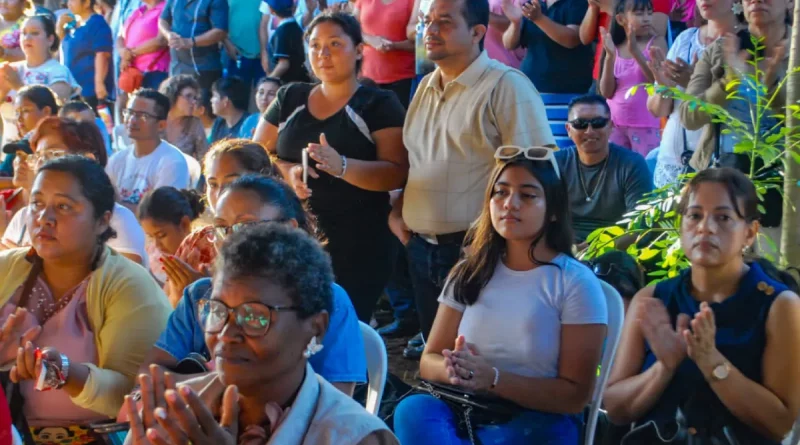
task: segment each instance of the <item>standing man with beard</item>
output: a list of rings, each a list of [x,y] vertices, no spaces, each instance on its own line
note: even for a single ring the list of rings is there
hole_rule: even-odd
[[[624,213],[632,211],[645,194],[653,189],[652,179],[644,158],[637,153],[609,142],[612,125],[610,118],[610,110],[605,98],[597,95],[587,95],[574,98],[568,106],[567,134],[576,145],[555,153],[562,175],[567,184],[574,230],[579,249],[586,247],[585,238],[596,229],[614,225],[623,218]],[[628,247],[617,244],[618,249]]]
[[[524,74],[490,58],[482,48],[490,13],[488,0],[433,0],[428,8],[424,8],[424,40],[426,55],[437,67],[422,80],[408,110],[402,138],[408,151],[410,170],[404,193],[395,203],[390,219],[390,228],[407,247],[409,270],[423,337],[428,338],[438,307],[438,300],[447,275],[459,259],[465,233],[480,212],[490,172],[495,164],[494,154],[498,147],[505,145],[530,146],[555,145],[543,102],[537,90]],[[409,358],[419,358],[423,348],[411,346],[403,354]]]

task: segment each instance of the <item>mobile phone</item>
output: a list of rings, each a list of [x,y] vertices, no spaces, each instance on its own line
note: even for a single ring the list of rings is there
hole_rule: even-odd
[[[302,157],[303,179],[303,183],[307,185],[309,161],[308,158],[308,150],[303,148],[302,153]]]
[[[128,422],[122,422],[118,423],[105,423],[91,424],[90,427],[95,434],[100,437],[103,442],[107,445],[123,445],[127,437],[130,426]]]

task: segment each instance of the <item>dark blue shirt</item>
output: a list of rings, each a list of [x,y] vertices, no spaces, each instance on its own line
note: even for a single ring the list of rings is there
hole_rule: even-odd
[[[284,85],[293,82],[307,82],[310,80],[305,65],[305,48],[304,43],[303,30],[294,18],[286,18],[281,21],[279,25],[270,38],[268,44],[268,51],[270,70],[274,70],[281,58],[289,60],[289,69],[279,78]]]
[[[171,25],[171,31],[185,38],[197,37],[213,29],[228,30],[228,5],[226,0],[167,0],[167,3],[160,17]],[[210,46],[198,47],[182,50],[170,50],[171,60],[170,75],[185,74],[196,74],[202,71],[217,71],[222,69],[219,46],[215,44]],[[258,38],[257,34],[254,38]]]
[[[113,49],[111,30],[109,26],[101,15],[93,14],[84,25],[73,29],[65,34],[61,47],[61,56],[62,64],[68,68],[81,88],[81,96],[86,97],[96,96],[95,87],[95,54],[102,52],[111,53]],[[105,86],[109,96],[113,96],[114,89],[113,70],[110,60],[105,80]]]
[[[228,138],[239,138],[243,137],[250,138],[253,136],[242,136],[242,127],[248,116],[247,116],[246,112],[232,127],[228,127],[227,123],[222,117],[217,117],[213,123],[210,135],[208,140],[212,143]]]
[[[763,381],[762,359],[766,345],[766,323],[771,306],[777,296],[788,289],[786,285],[769,277],[757,263],[752,263],[749,270],[741,280],[737,292],[720,303],[711,303],[716,326],[716,347],[729,362],[745,376],[760,385]],[[778,445],[775,441],[768,440],[736,418],[725,406],[710,386],[695,363],[687,357],[678,367],[670,383],[653,408],[638,424],[653,420],[659,425],[671,422],[675,419],[676,412],[679,407],[689,427],[695,428],[701,436],[717,435],[723,427],[729,427],[740,444]],[[699,311],[700,303],[689,294],[691,269],[683,271],[678,277],[658,283],[654,291],[654,296],[665,304],[674,327],[679,314],[687,314],[691,318]],[[658,359],[647,345],[642,373],[650,368]]]
[[[535,24],[527,19],[523,19],[520,40],[520,44],[528,50],[521,64],[520,70],[528,76],[539,92],[548,93],[582,94],[588,92],[592,83],[593,53],[590,47],[580,44],[576,48],[569,49],[552,40]],[[548,7],[542,2],[542,13],[558,24],[580,26],[588,7],[586,0],[559,0]]]

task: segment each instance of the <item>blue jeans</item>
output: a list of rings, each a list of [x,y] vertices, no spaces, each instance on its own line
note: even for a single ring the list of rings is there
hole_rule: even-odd
[[[416,306],[420,321],[420,325],[424,338],[428,338],[438,307],[438,298],[441,294],[444,283],[450,271],[460,258],[461,254],[461,243],[455,243],[435,245],[429,243],[417,235],[413,235],[407,246],[407,251],[409,266],[409,274],[413,288]]]
[[[239,56],[239,61],[228,58],[226,53],[223,52],[226,65],[227,69],[227,76],[237,76],[249,85],[253,86],[257,81],[266,76],[262,66],[260,58],[250,59]]]
[[[397,245],[397,251],[396,260],[392,270],[392,274],[385,290],[390,302],[393,312],[395,320],[404,322],[409,321],[416,323],[416,311],[413,290],[408,271],[408,262],[405,247],[395,238],[393,242]]]
[[[161,83],[169,77],[168,72],[159,71],[145,72],[144,75],[141,87],[144,88],[150,88],[158,90]]]
[[[418,394],[406,398],[398,404],[394,417],[394,431],[401,444],[426,445],[469,445],[469,438],[460,438],[456,435],[458,420],[453,412],[445,402],[428,395]],[[579,424],[576,416],[531,411],[524,412],[505,424],[483,426],[476,429],[477,438],[484,444],[511,445],[533,444],[542,445],[577,445],[579,436]]]

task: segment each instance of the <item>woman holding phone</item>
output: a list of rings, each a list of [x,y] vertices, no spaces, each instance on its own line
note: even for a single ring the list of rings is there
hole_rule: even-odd
[[[276,165],[301,198],[307,199],[327,240],[337,281],[350,295],[360,320],[369,321],[376,302],[389,278],[393,254],[392,235],[386,223],[390,209],[388,191],[403,187],[408,173],[407,153],[401,141],[405,110],[394,93],[358,84],[358,77],[363,48],[361,29],[355,18],[348,14],[327,12],[317,17],[308,27],[309,61],[320,84],[295,83],[281,88],[256,131],[255,139],[277,156]],[[302,151],[308,149],[307,184],[303,180]]]

